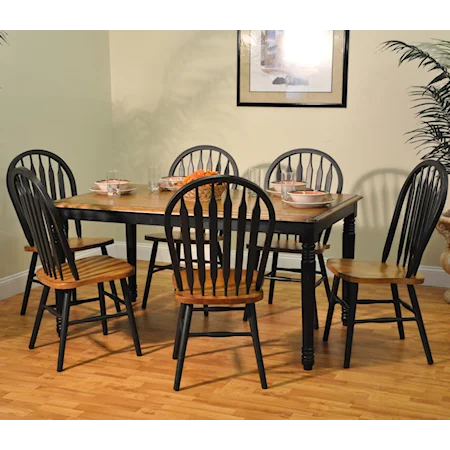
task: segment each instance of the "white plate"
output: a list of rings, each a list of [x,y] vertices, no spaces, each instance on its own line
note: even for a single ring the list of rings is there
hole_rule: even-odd
[[[333,200],[324,201],[324,202],[304,203],[300,203],[293,201],[286,200],[282,199],[282,202],[286,203],[296,208],[304,208],[302,209],[312,208],[325,207],[332,203]]]
[[[96,186],[89,189],[92,192],[101,195],[107,195],[107,191],[103,190],[102,190]],[[136,192],[136,187],[128,187],[130,188],[122,189],[120,190],[120,194],[123,195],[129,194],[134,192],[135,190]]]
[[[267,191],[266,192],[272,195],[274,195],[279,197],[281,196],[281,192],[279,191],[277,191],[273,188],[269,188],[265,190]]]

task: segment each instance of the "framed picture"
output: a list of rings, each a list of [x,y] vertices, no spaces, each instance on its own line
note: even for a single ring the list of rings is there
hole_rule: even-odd
[[[346,107],[347,93],[349,31],[323,30],[314,31],[308,30],[252,30],[248,31],[238,31],[238,53],[237,106],[311,107]]]

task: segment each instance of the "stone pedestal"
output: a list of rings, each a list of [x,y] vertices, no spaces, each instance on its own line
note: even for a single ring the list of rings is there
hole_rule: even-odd
[[[450,274],[450,209],[441,215],[441,216],[436,227],[437,231],[445,237],[446,241],[446,245],[447,249],[441,254],[440,261],[442,267],[446,272]],[[444,295],[444,300],[448,303],[450,303],[450,290],[447,290]]]

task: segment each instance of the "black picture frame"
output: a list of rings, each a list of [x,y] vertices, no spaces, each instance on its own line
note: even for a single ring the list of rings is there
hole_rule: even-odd
[[[269,92],[258,93],[258,98],[252,99],[253,96],[250,90],[243,86],[246,83],[250,84],[249,54],[250,50],[244,46],[243,33],[249,33],[249,31],[237,30],[237,106],[264,107],[284,107],[343,108],[347,107],[348,73],[349,44],[350,34],[350,30],[333,30],[333,38],[336,38],[335,33],[341,33],[340,54],[336,55],[333,49],[333,63],[335,58],[339,58],[339,63],[342,67],[342,71],[337,68],[337,73],[332,75],[336,81],[339,88],[336,92],[301,94],[305,97],[309,95],[312,98],[307,101],[280,101],[280,95]],[[243,73],[243,63],[248,66],[248,73]],[[330,93],[337,98],[333,101],[329,101]],[[267,97],[267,101],[263,101],[261,97]],[[245,83],[241,82],[245,79],[249,79]],[[247,52],[245,58],[243,52]],[[241,92],[244,87],[245,92]],[[323,96],[323,101],[319,98]],[[336,78],[335,75],[341,79]]]

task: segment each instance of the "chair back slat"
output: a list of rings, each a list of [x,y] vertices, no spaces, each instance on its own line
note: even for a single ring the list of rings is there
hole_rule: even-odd
[[[201,148],[200,153],[200,154],[197,166],[197,170],[199,170],[203,169],[204,165],[203,164],[203,151]]]
[[[46,190],[47,191],[48,191],[47,184],[46,176],[44,167],[42,162],[42,158],[40,154],[38,158],[39,162],[39,178],[43,184]]]
[[[216,166],[215,171],[219,173],[219,174],[222,173],[221,162],[221,153],[219,153],[218,157],[218,161]]]
[[[209,219],[210,241],[210,264],[211,278],[213,289],[213,295],[216,295],[216,286],[218,274],[218,223],[217,212],[218,214],[217,202],[214,191],[214,183],[211,186],[211,197],[209,203],[209,208],[208,213]]]
[[[179,167],[179,175],[180,177],[184,177],[186,176],[186,172],[184,164],[184,161],[181,161]],[[168,175],[174,175],[172,174],[168,173],[170,174]]]
[[[239,175],[237,165],[232,156],[221,148],[209,145],[200,145],[188,149],[181,153],[173,162],[169,170],[169,176],[179,175],[184,177],[194,172],[194,166],[198,169],[203,169],[204,167],[203,156],[204,152],[208,152],[208,158],[206,164],[206,170],[214,170],[221,174],[222,174],[222,167],[225,167],[225,174],[229,174],[237,176]],[[185,168],[185,161],[188,162],[188,169],[187,174]]]
[[[302,157],[302,153],[299,154],[299,159],[297,167],[297,172],[296,174],[298,182],[303,180],[303,170]]]
[[[212,148],[209,153],[209,157],[207,163],[207,170],[212,170]]]
[[[282,175],[281,163],[279,164],[278,164],[276,172],[276,177],[275,181],[281,181]]]
[[[392,248],[397,230],[400,229],[400,233],[396,255],[397,264],[407,267],[407,277],[415,276],[418,270],[423,253],[445,205],[448,187],[448,177],[444,166],[437,161],[425,160],[416,166],[406,180],[399,194],[383,251],[382,262],[386,262]],[[397,225],[402,222],[400,227]]]
[[[188,285],[192,295],[194,287],[193,266],[193,262],[191,242],[190,235],[189,216],[185,202],[183,197],[181,200],[180,214],[181,226],[181,231],[183,243],[184,256],[185,262],[185,270],[186,270]]]
[[[222,270],[223,268],[224,287],[225,295],[228,295],[228,284],[230,276],[231,261],[232,229],[232,204],[230,192],[230,186],[227,182],[226,192],[223,209],[223,263]]]
[[[192,174],[194,171],[193,155],[191,153],[190,155],[188,167],[188,175]]]
[[[20,154],[13,159],[8,168],[8,174],[16,167],[23,167],[27,168],[40,180],[49,196],[54,200],[77,195],[77,191],[75,179],[71,170],[67,164],[57,155],[46,150],[38,149],[26,151]],[[15,204],[14,206],[25,235],[30,246],[34,245],[33,239],[20,210]],[[81,237],[81,221],[75,220],[75,228],[78,237]],[[70,192],[66,192],[66,186],[70,188]],[[57,167],[55,176],[54,163]],[[11,187],[8,184],[8,192],[10,192]],[[68,221],[65,226],[68,230]]]
[[[288,156],[287,172],[293,172],[291,162],[291,156]]]
[[[237,231],[236,233],[237,237],[236,244],[235,272],[235,294],[238,295],[239,293],[239,289],[242,277],[243,259],[245,244],[246,219],[247,213],[247,207],[246,196],[247,190],[245,186],[244,186],[241,198],[241,202],[238,211]]]
[[[54,200],[58,199],[57,198],[56,189],[55,176],[52,164],[52,162],[51,158],[48,158],[48,164],[49,168],[48,171],[48,175],[50,190],[50,197]]]
[[[323,170],[323,157],[320,158],[320,163],[319,167],[317,171],[316,177],[315,190],[322,190],[322,186]]]
[[[264,182],[264,188],[269,190],[271,181],[280,181],[282,171],[288,169],[293,166],[296,167],[297,180],[306,182],[307,187],[332,193],[342,193],[343,185],[343,177],[341,169],[335,160],[329,155],[317,149],[305,148],[299,148],[288,151],[282,154],[274,160],[267,170]],[[323,233],[321,243],[327,244],[331,232],[331,228]],[[324,174],[327,173],[324,184]],[[306,166],[306,172],[304,169],[304,163]],[[318,168],[314,172],[314,167]]]
[[[261,288],[275,224],[275,212],[269,197],[261,188],[245,179],[228,175],[218,175],[195,180],[182,187],[170,200],[165,213],[165,229],[176,283],[178,290],[188,289],[192,292],[192,286],[196,287],[196,295],[205,295],[207,285],[209,295],[232,296],[243,295],[255,289],[254,273],[259,283],[257,290]],[[172,228],[181,224],[181,236],[186,259],[185,276],[182,277]],[[226,189],[220,200],[213,194],[206,204],[202,203],[199,193],[199,188],[208,184],[213,191],[226,182]],[[210,270],[205,270],[205,251],[201,247],[205,246],[204,232],[209,231],[210,261]],[[259,262],[257,256],[258,234],[265,234],[267,244],[261,252],[262,256]],[[196,272],[192,265],[191,245],[196,245],[198,268]],[[217,266],[220,242],[223,242],[223,262],[221,267]],[[244,271],[244,251],[248,244],[248,257]],[[185,198],[186,193],[195,190],[195,200],[192,204],[191,194]],[[223,241],[218,241],[219,230],[222,231]],[[195,242],[194,244],[191,229],[195,227]],[[182,279],[187,280],[188,286],[183,286]],[[204,211],[207,206],[208,214],[204,217]],[[233,189],[233,186],[242,187],[242,189]],[[252,198],[247,193],[256,193]],[[237,217],[233,215],[233,211],[237,211]],[[235,250],[235,258],[231,257]],[[264,220],[260,219],[264,213]],[[232,233],[233,228],[237,233]]]
[[[73,254],[70,250],[61,218],[57,209],[54,205],[43,184],[32,171],[24,167],[17,167],[8,172],[8,184],[11,189],[11,195],[15,204],[19,207],[38,250],[44,272],[50,277],[63,279],[62,263],[66,261],[73,276],[77,281],[79,278]]]
[[[205,261],[206,261],[205,254],[205,241],[203,219],[203,209],[198,193],[198,186],[196,189],[196,199],[194,208],[195,228],[196,247],[197,259],[197,266],[199,274],[199,278],[202,295],[204,295],[205,291],[206,272]]]
[[[326,178],[324,191],[326,192],[330,192],[331,187],[333,179],[333,166],[331,165],[330,164],[329,169]]]
[[[247,262],[246,283],[246,293],[249,294],[255,271],[258,263],[257,258],[257,243],[260,225],[261,209],[260,204],[260,200],[259,196],[255,199],[255,204],[253,208],[251,224],[249,241]]]

